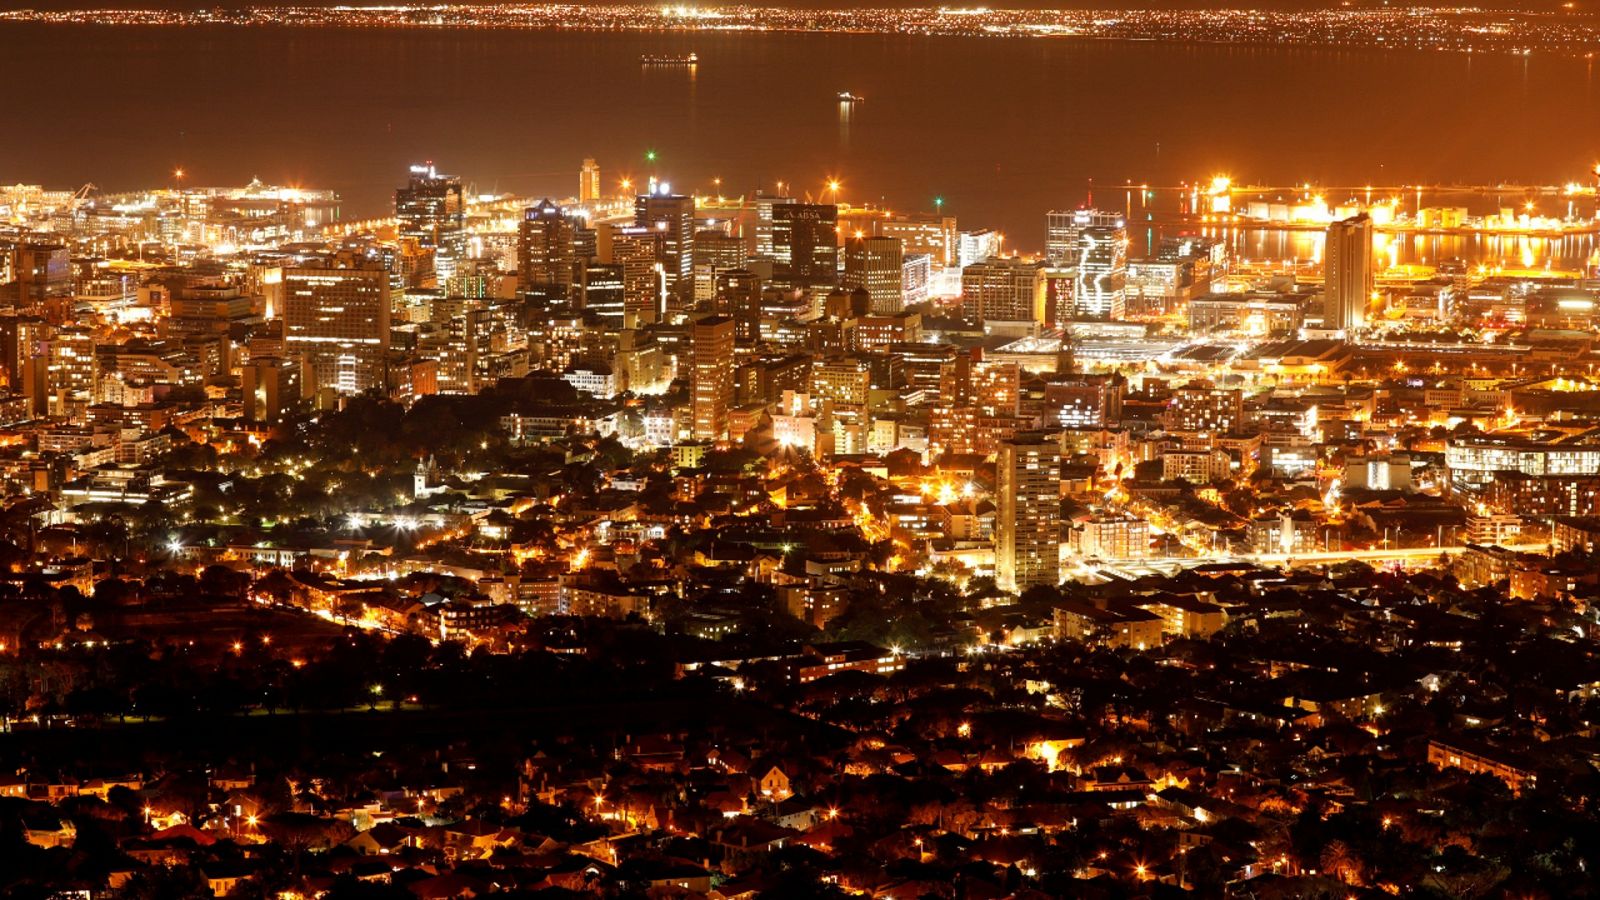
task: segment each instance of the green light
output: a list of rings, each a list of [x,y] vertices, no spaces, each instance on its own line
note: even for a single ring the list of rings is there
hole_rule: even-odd
[[[941,196],[936,196],[934,200],[936,207],[941,208],[945,199]]]
[[[652,162],[656,161],[657,157],[657,152],[653,150],[647,150],[646,155],[646,161]]]

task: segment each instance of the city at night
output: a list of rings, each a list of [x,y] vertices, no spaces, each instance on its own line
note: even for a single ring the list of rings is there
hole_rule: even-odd
[[[1600,7],[1588,0],[1473,7],[1360,0],[1062,8],[474,3],[337,5],[39,0],[0,9],[0,67],[12,85],[0,145],[0,900],[521,900],[536,897],[939,900],[1182,898],[1553,900],[1600,897]]]

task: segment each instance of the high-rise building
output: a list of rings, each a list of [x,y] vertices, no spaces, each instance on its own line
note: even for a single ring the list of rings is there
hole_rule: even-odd
[[[1083,229],[1094,226],[1103,227],[1121,227],[1124,223],[1121,214],[1091,209],[1051,210],[1046,213],[1046,228],[1045,253],[1047,264],[1058,267],[1075,265],[1079,254],[1079,238]]]
[[[718,230],[703,230],[695,234],[693,254],[694,300],[698,303],[714,300],[716,292],[716,279],[721,273],[743,268],[747,260],[745,244],[743,238]]]
[[[32,315],[0,315],[0,374],[3,378],[0,393],[27,397],[30,415],[43,415],[46,410],[46,395],[48,388],[48,340],[55,329],[41,317]]]
[[[1016,258],[997,257],[965,267],[961,274],[963,315],[981,321],[1038,322],[1043,321],[1046,285],[1041,265]]]
[[[302,374],[302,367],[293,361],[269,356],[253,358],[241,368],[241,382],[244,418],[253,422],[277,422],[293,409],[306,395]]]
[[[692,377],[691,381],[693,436],[696,440],[722,440],[728,437],[729,413],[734,391],[734,357],[735,327],[733,319],[727,316],[711,316],[694,323],[692,335]]]
[[[838,253],[837,206],[830,204],[790,203],[774,205],[772,212],[773,220],[772,243],[774,263],[774,281],[783,286],[794,288],[806,288],[833,285],[838,279]]]
[[[389,273],[380,265],[360,260],[342,260],[334,264],[285,268],[283,273],[285,340],[289,355],[304,362],[319,388],[330,388],[345,394],[358,393],[385,385],[384,365],[390,344],[391,303]]]
[[[996,521],[996,581],[1002,589],[1022,591],[1035,586],[1055,587],[1060,581],[1059,560],[1061,537],[1060,502],[1060,447],[1057,435],[1031,432],[1021,434],[1000,443],[997,462]]]
[[[395,191],[395,209],[399,224],[399,237],[413,239],[420,247],[434,250],[434,270],[441,279],[453,274],[456,262],[465,255],[464,196],[460,179],[439,174],[432,163],[410,166],[410,179],[408,185]]]
[[[548,300],[564,301],[574,281],[576,266],[576,222],[548,198],[526,210],[519,225],[518,246],[518,291],[535,293]]]
[[[69,250],[64,245],[23,242],[15,243],[0,241],[0,299],[21,308],[32,307],[50,300],[68,298],[73,295],[73,283]]]
[[[624,267],[620,265],[601,263],[592,261],[581,267],[581,304],[586,316],[593,316],[609,330],[618,330],[623,327],[626,309],[625,296]]]
[[[901,290],[902,306],[912,307],[926,302],[930,297],[933,277],[932,258],[928,253],[905,253],[902,261],[901,282]]]
[[[969,266],[1000,255],[1003,248],[1004,238],[1002,234],[991,229],[981,229],[971,232],[960,232],[957,237],[956,252],[956,265],[963,269]]]
[[[720,273],[717,277],[713,305],[717,311],[730,316],[734,319],[736,341],[750,343],[760,339],[761,308],[761,285],[759,277],[754,273],[744,269],[736,269]]]
[[[775,196],[758,192],[753,200],[756,214],[755,235],[755,255],[762,257],[774,257],[773,239],[774,219],[774,210],[777,206],[794,202],[792,198]]]
[[[1127,255],[1128,238],[1123,222],[1119,218],[1114,225],[1093,224],[1084,226],[1079,232],[1075,259],[1070,263],[1075,270],[1073,297],[1073,317],[1082,320],[1118,320],[1124,316],[1126,299]]]
[[[591,158],[585,158],[580,171],[578,197],[579,203],[588,204],[596,202],[600,199],[601,174],[597,162]]]
[[[693,197],[670,193],[670,187],[662,183],[650,194],[637,196],[635,203],[635,225],[658,232],[662,239],[661,256],[667,292],[683,298],[692,294],[695,203]]]
[[[1162,423],[1167,430],[1180,433],[1213,434],[1227,434],[1244,427],[1243,392],[1235,389],[1217,388],[1204,383],[1197,383],[1175,390],[1162,417]]]
[[[855,236],[845,243],[845,265],[842,283],[845,287],[865,289],[870,297],[870,312],[881,315],[899,312],[903,307],[903,259],[901,242],[897,238],[877,236]]]
[[[662,322],[666,314],[667,277],[663,260],[664,238],[659,231],[639,226],[616,229],[611,238],[611,254],[613,263],[622,269],[625,328]]]
[[[1367,306],[1374,288],[1373,229],[1371,219],[1365,213],[1357,216],[1331,224],[1326,230],[1324,255],[1325,265],[1325,327],[1347,331],[1359,330],[1365,326]]]
[[[877,235],[901,239],[903,252],[907,257],[917,254],[927,254],[932,264],[942,268],[954,264],[959,243],[956,217],[934,214],[907,214],[877,220],[874,229]]]

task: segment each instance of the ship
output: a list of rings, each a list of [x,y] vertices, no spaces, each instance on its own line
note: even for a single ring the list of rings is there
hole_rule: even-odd
[[[659,54],[645,54],[640,57],[641,64],[645,66],[680,66],[685,67],[698,65],[698,57],[696,53],[667,55]]]
[[[855,94],[849,91],[843,91],[838,94],[839,101],[843,103],[856,103],[861,102],[865,99],[860,95]]]

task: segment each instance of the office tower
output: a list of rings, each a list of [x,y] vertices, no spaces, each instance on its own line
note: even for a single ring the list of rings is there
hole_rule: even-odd
[[[762,257],[774,257],[773,239],[774,217],[774,210],[777,206],[795,202],[792,198],[773,196],[758,192],[754,199],[756,215],[755,234],[755,255]]]
[[[1043,417],[1048,427],[1060,426],[1069,429],[1099,429],[1115,424],[1121,417],[1122,403],[1126,383],[1117,377],[1058,374],[1059,379],[1046,384],[1042,401]]]
[[[98,372],[98,362],[94,332],[91,328],[83,326],[60,327],[47,339],[44,354],[47,360],[46,388],[48,395],[47,402],[54,405],[48,412],[52,415],[66,415],[66,400],[76,397],[85,398],[94,390]]]
[[[519,225],[518,246],[518,291],[536,295],[548,301],[564,302],[573,283],[576,265],[576,222],[548,198],[535,206],[526,209]]]
[[[855,348],[864,352],[888,353],[897,345],[920,343],[922,339],[922,318],[920,313],[905,310],[892,314],[864,316],[856,320],[853,331]]]
[[[692,295],[695,204],[693,197],[671,194],[669,185],[660,184],[653,193],[637,196],[635,203],[635,225],[660,233],[662,240],[660,258],[665,276],[665,291],[682,299]]]
[[[956,260],[956,253],[959,241],[956,217],[933,214],[909,214],[878,220],[873,231],[880,236],[898,238],[901,242],[904,255],[908,258],[917,254],[928,254],[931,264],[942,268],[952,265]]]
[[[997,258],[965,267],[961,274],[963,315],[980,321],[1041,322],[1044,316],[1045,284],[1043,269],[1040,265],[1015,258]]]
[[[1332,224],[1326,230],[1324,257],[1325,263],[1325,298],[1324,327],[1347,331],[1359,330],[1365,326],[1367,305],[1374,288],[1373,235],[1372,222],[1368,215],[1363,214]]]
[[[927,301],[930,297],[933,277],[932,266],[932,258],[928,253],[905,253],[902,263],[901,282],[902,306],[907,307],[914,307]]]
[[[1049,265],[1057,267],[1075,265],[1079,254],[1079,238],[1084,228],[1092,227],[1121,227],[1125,224],[1120,214],[1091,209],[1053,210],[1046,213],[1046,232],[1045,249],[1046,261]]]
[[[736,269],[720,273],[717,277],[713,305],[717,311],[734,319],[736,340],[741,343],[751,343],[760,340],[761,306],[761,283],[759,277],[747,270]]]
[[[579,266],[598,257],[598,230],[590,224],[589,220],[575,216],[572,219],[574,227],[574,253],[575,261]]]
[[[396,191],[395,206],[400,238],[414,240],[419,247],[434,250],[434,271],[442,278],[452,275],[456,262],[465,255],[464,197],[460,178],[439,175],[433,164],[410,166],[410,179],[408,185]]]
[[[1059,583],[1060,523],[1060,450],[1057,435],[1041,433],[1023,433],[1000,443],[997,462],[996,563],[996,581],[1002,589],[1020,591],[1036,586],[1054,587]]]
[[[863,407],[868,403],[871,386],[871,370],[868,360],[859,356],[844,356],[813,361],[809,389],[814,402],[828,400],[839,406]]]
[[[578,199],[581,204],[591,204],[597,202],[600,198],[600,188],[601,178],[599,166],[593,158],[586,158],[583,162],[580,172],[579,181]]]
[[[296,406],[308,393],[302,376],[303,368],[295,361],[269,356],[253,357],[242,367],[241,382],[244,419],[253,422],[275,422],[280,420]]]
[[[981,360],[974,364],[972,371],[972,386],[973,402],[984,416],[1017,416],[1020,411],[1022,375],[1020,364],[1012,361],[994,360]]]
[[[330,388],[347,395],[385,386],[384,365],[390,342],[390,274],[380,265],[362,260],[342,260],[335,264],[294,267],[284,269],[284,322],[289,356],[302,360],[319,388]]]
[[[622,269],[625,327],[631,328],[664,321],[666,312],[666,274],[662,259],[664,239],[659,232],[641,227],[629,227],[616,230],[612,235],[611,252],[613,263]]]
[[[692,334],[692,399],[693,437],[697,440],[722,440],[728,438],[729,410],[733,398],[735,325],[732,318],[725,316],[713,316],[694,322]]]
[[[49,300],[69,298],[73,295],[73,285],[70,254],[64,245],[0,241],[0,299],[21,308],[34,307]]]
[[[832,285],[837,281],[838,255],[837,207],[831,204],[808,204],[791,202],[773,206],[773,235],[774,281],[785,287],[802,288]]]
[[[1071,265],[1075,268],[1073,295],[1073,316],[1081,320],[1118,320],[1123,317],[1126,303],[1127,249],[1128,241],[1125,228],[1120,219],[1113,225],[1092,224],[1084,226],[1078,233],[1077,254]]]
[[[519,377],[527,373],[529,352],[528,331],[517,322],[522,305],[512,301],[487,299],[443,298],[432,303],[430,321],[436,326],[419,345],[419,349],[438,362],[437,389],[440,393],[475,394],[501,378]]]
[[[890,314],[898,312],[903,308],[903,263],[901,242],[896,238],[876,236],[855,236],[845,243],[845,265],[842,283],[845,287],[865,289],[870,297],[870,311],[875,314]]]
[[[619,330],[623,327],[625,316],[624,266],[600,263],[591,261],[581,268],[581,306],[586,316],[592,317],[609,330]]]
[[[1203,383],[1174,390],[1161,422],[1168,431],[1182,433],[1225,434],[1241,429],[1244,424],[1243,392],[1239,390],[1216,388]]]
[[[719,230],[704,230],[696,233],[693,252],[694,300],[698,303],[714,300],[717,278],[721,273],[743,268],[747,259],[744,239]]]
[[[0,374],[4,380],[0,392],[27,397],[30,403],[30,414],[43,415],[45,411],[46,374],[48,362],[43,351],[54,328],[41,317],[32,315],[0,315]]]
[[[960,269],[1000,255],[1003,247],[1004,235],[989,229],[982,229],[972,232],[960,232],[957,237],[956,264]]]

